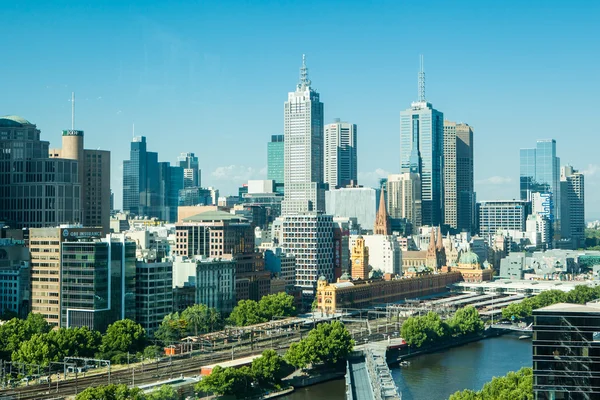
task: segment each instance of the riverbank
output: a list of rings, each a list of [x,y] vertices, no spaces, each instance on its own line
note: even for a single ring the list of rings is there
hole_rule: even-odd
[[[310,370],[298,370],[282,380],[284,383],[295,388],[301,388],[318,384],[333,380],[340,379],[345,377],[345,369],[327,371],[320,369],[312,369]]]
[[[423,355],[447,350],[455,347],[459,347],[464,345],[486,339],[500,336],[505,334],[506,331],[491,328],[483,331],[482,333],[473,335],[466,335],[452,339],[440,344],[430,346],[426,346],[415,349],[408,347],[396,350],[389,350],[386,356],[387,361],[390,366],[396,365],[402,361],[419,356]]]

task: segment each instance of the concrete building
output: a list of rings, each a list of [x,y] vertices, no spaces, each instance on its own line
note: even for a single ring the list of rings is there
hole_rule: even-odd
[[[308,69],[303,55],[303,62],[300,72],[300,81],[294,92],[290,92],[284,106],[284,180],[285,194],[282,209],[282,215],[293,215],[311,211],[325,211],[325,186],[323,182],[323,151],[324,109],[318,93],[311,86],[311,82],[308,78]]]
[[[418,101],[412,103],[410,108],[400,112],[400,173],[418,173],[421,179],[422,219],[422,225],[437,226],[441,224],[443,216],[443,126],[443,113],[433,108],[432,104],[426,101],[425,94],[425,74],[421,66],[421,70],[419,74],[419,92]]]
[[[408,173],[389,175],[387,182],[387,203],[390,217],[394,219],[403,219],[411,223],[413,231],[417,231],[422,224],[421,180],[418,173]]]
[[[111,236],[101,239],[89,237],[94,232],[76,231],[71,229],[68,233],[78,233],[77,240],[61,242],[60,257],[60,326],[68,328],[85,326],[92,330],[105,331],[109,324],[126,318],[136,320],[136,282],[135,243],[127,240],[123,235]]]
[[[474,183],[473,128],[466,124],[453,122],[445,120],[444,125],[444,138],[443,145],[444,163],[443,167],[444,207],[444,224],[456,231],[475,232],[475,202]]]
[[[331,280],[334,278],[333,216],[316,213],[305,213],[307,214],[280,217],[282,221],[281,232],[282,237],[281,248],[287,253],[293,254],[296,258],[296,285],[311,294],[316,284],[318,278],[322,275]],[[286,196],[288,191],[286,188]]]
[[[296,257],[292,254],[285,253],[281,247],[274,247],[271,249],[264,250],[265,269],[284,280],[287,287],[293,287],[296,282]]]
[[[358,183],[357,174],[357,125],[346,122],[341,122],[340,119],[335,119],[333,123],[325,125],[324,134],[324,182],[329,185],[329,189],[341,188],[350,185],[355,185]]]
[[[379,270],[384,273],[388,273],[394,275],[402,275],[403,256],[400,245],[394,236],[390,235],[350,235],[349,240],[349,245],[352,250],[357,244],[358,238],[362,236],[369,253],[368,257],[369,267],[375,271]]]
[[[61,224],[77,224],[82,222],[82,196],[81,167],[76,159],[49,158],[49,142],[40,140],[40,131],[34,124],[18,116],[0,116],[0,220],[12,228],[39,227],[57,226]],[[109,207],[109,198],[105,202]]]
[[[173,311],[173,265],[172,261],[166,261],[159,259],[138,258],[135,264],[136,271],[135,290],[135,321],[141,325],[145,329],[148,336],[152,337],[162,322],[165,316]]]
[[[560,303],[538,309],[533,311],[533,391],[536,399],[594,399],[600,397],[600,364],[596,361],[600,355],[599,337],[600,317],[600,304],[591,302],[586,305]]]
[[[571,248],[580,248],[584,246],[585,238],[585,202],[584,175],[569,165],[561,167],[560,182],[562,200],[561,201],[561,222],[562,238],[570,239],[572,244]]]
[[[284,184],[284,135],[272,135],[271,140],[268,144],[267,151],[268,156],[267,171],[267,176],[269,180],[273,180],[279,192],[281,192]]]
[[[357,187],[347,187],[338,189],[328,190],[325,194],[326,202],[326,213],[335,217],[355,218],[362,228],[367,231],[373,231],[378,207],[379,190],[371,188]]]
[[[196,262],[196,304],[204,304],[210,307],[214,307],[222,313],[230,313],[233,309],[236,303],[236,282],[237,278],[236,267],[236,262],[232,260],[210,259],[198,259]],[[241,294],[240,299],[249,298],[252,296]]]
[[[526,201],[512,200],[499,200],[495,201],[485,201],[478,203],[479,229],[479,234],[485,238],[492,237],[498,230],[512,230],[525,232],[526,228],[526,219],[529,212],[530,203]]]
[[[31,310],[31,280],[30,255],[28,250],[23,241],[6,238],[0,239],[0,309],[2,312],[9,311],[15,313],[19,318],[24,319]]]

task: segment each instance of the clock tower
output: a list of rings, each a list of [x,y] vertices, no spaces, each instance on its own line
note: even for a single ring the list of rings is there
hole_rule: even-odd
[[[365,242],[363,236],[358,236],[355,244],[352,249],[351,256],[351,277],[354,279],[360,279],[364,280],[368,279],[369,271],[369,260],[368,247],[365,246]]]

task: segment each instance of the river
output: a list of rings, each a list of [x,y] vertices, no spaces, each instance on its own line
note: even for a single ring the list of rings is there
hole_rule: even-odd
[[[439,400],[446,399],[453,393],[459,390],[468,389],[478,390],[495,376],[501,376],[510,371],[515,371],[524,366],[532,366],[531,340],[520,340],[512,336],[500,336],[435,353],[425,355],[411,359],[411,365],[407,367],[393,367],[392,372],[395,381],[402,393],[402,400]],[[345,400],[345,381],[342,379],[300,389],[289,395],[281,398],[287,400]]]

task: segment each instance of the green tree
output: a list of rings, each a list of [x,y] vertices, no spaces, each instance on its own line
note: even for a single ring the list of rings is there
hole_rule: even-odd
[[[82,357],[93,357],[98,350],[102,341],[102,337],[98,331],[92,331],[85,327],[78,327],[74,328],[62,328],[48,333],[48,340],[55,344],[59,353],[59,359],[69,356]]]
[[[468,389],[462,391],[456,392],[449,397],[449,400],[482,400],[481,396],[476,392],[472,390]]]
[[[43,366],[48,366],[50,362],[57,361],[59,360],[59,350],[48,334],[35,334],[28,340],[24,342],[19,346],[18,350],[12,353],[12,360],[29,364],[35,364]]]
[[[145,330],[142,326],[129,319],[124,319],[109,325],[105,334],[102,338],[102,344],[100,349],[103,353],[118,352],[124,352],[135,353],[143,350],[146,342]]]
[[[509,372],[506,376],[500,377],[495,377],[484,385],[481,391],[477,392],[470,390],[466,390],[455,393],[449,397],[449,400],[534,400],[533,389],[533,374],[531,368],[523,368],[516,372]]]
[[[163,349],[159,346],[155,345],[151,345],[151,346],[146,347],[143,352],[143,355],[144,359],[155,359],[159,357],[163,354]]]
[[[141,389],[135,388],[130,389],[124,384],[117,385],[113,384],[105,385],[87,388],[76,396],[74,400],[146,400],[147,398]]]
[[[593,300],[597,298],[598,294],[597,288],[593,288],[585,285],[578,285],[573,289],[566,294],[566,301],[570,303],[584,304]]]
[[[462,308],[457,311],[450,321],[449,324],[452,328],[454,334],[458,334],[460,335],[478,333],[484,329],[484,324],[477,310],[474,306],[468,306]]]
[[[285,376],[285,361],[273,350],[265,350],[260,357],[253,360],[251,368],[252,373],[257,382],[263,387],[279,384]]]
[[[220,314],[215,308],[210,308],[203,304],[198,304],[189,307],[181,313],[181,317],[189,328],[188,333],[196,336],[200,333],[212,332],[216,328],[220,328],[222,324],[222,319]]]
[[[285,360],[292,365],[299,368],[303,368],[309,364],[315,364],[319,363],[331,365],[345,359],[355,346],[350,334],[344,325],[338,321],[333,322],[319,324],[315,329],[311,330],[307,336],[299,342],[292,344],[286,353]]]
[[[420,347],[427,341],[427,337],[421,321],[420,317],[410,317],[401,325],[401,336],[406,342],[409,346]]]
[[[179,313],[177,312],[166,315],[154,335],[159,340],[165,345],[169,345],[179,340],[185,336],[188,326],[187,321],[181,317]]]
[[[247,397],[254,391],[252,384],[254,380],[251,369],[247,366],[239,368],[223,368],[217,365],[211,372],[211,374],[203,378],[196,386],[196,390],[201,392],[212,393],[219,395],[233,395],[237,397]]]
[[[256,301],[250,300],[240,300],[234,308],[231,313],[228,319],[229,323],[236,326],[244,326],[265,322],[268,320],[261,316],[260,311],[259,305]]]
[[[180,397],[176,390],[171,386],[167,385],[163,385],[157,390],[147,395],[146,396],[147,400],[179,400]]]
[[[295,315],[296,311],[294,304],[294,297],[285,293],[281,292],[280,293],[264,296],[259,300],[259,311],[262,317],[267,320],[270,320],[274,317],[287,317]]]

